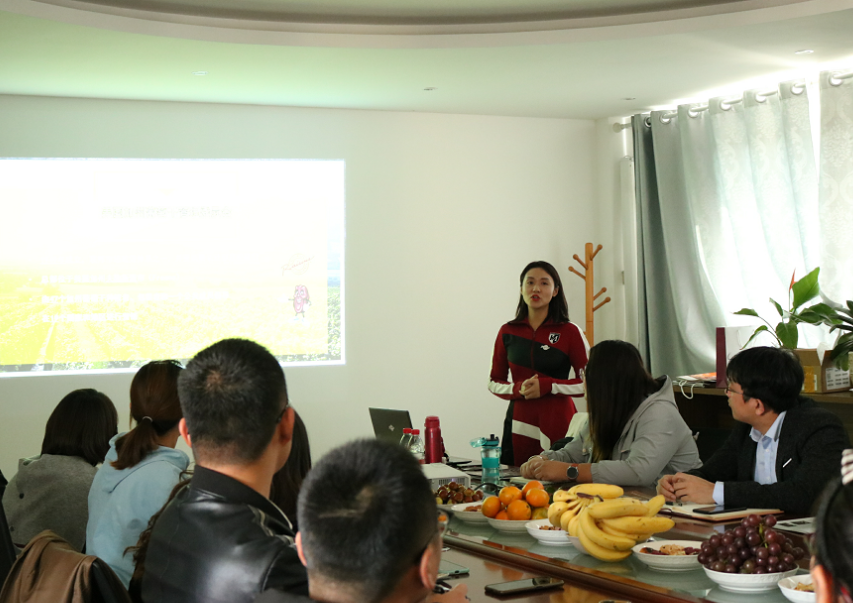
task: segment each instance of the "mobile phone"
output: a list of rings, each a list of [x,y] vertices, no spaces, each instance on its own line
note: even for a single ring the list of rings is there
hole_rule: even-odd
[[[488,585],[485,586],[485,592],[494,595],[504,595],[522,592],[547,589],[559,587],[563,585],[563,581],[555,578],[545,577],[536,577],[534,578],[507,582]]]
[[[440,576],[447,576],[445,577],[464,575],[470,572],[469,568],[463,566],[452,562],[441,559],[438,572]]]
[[[744,507],[734,507],[728,508],[720,506],[709,506],[707,507],[701,507],[692,509],[693,513],[708,515],[714,515],[733,512],[745,511],[748,508]]]

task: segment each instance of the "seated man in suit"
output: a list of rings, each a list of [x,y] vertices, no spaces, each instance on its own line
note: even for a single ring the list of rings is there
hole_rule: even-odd
[[[197,464],[190,483],[177,492],[155,521],[149,540],[141,582],[141,599],[146,603],[252,603],[260,592],[272,587],[307,595],[307,575],[294,546],[294,534],[288,519],[268,498],[273,475],[283,466],[291,451],[295,411],[289,406],[284,374],[277,360],[263,347],[249,340],[227,338],[196,354],[179,377],[178,388],[183,417],[179,424],[180,433],[191,447]]]
[[[789,350],[766,347],[758,347],[742,351],[731,359],[726,372],[728,384],[726,393],[733,417],[738,421],[726,443],[701,468],[661,477],[657,490],[671,501],[714,504],[731,507],[779,508],[793,514],[807,514],[825,485],[834,477],[844,449],[850,446],[848,435],[838,417],[815,404],[813,400],[800,396],[805,375],[798,358]]]
[[[414,457],[399,445],[378,440],[359,440],[340,447],[328,453],[308,474],[299,495],[298,506],[299,535],[295,538],[300,558],[308,569],[311,600],[326,603],[423,601],[429,597],[447,603],[464,602],[468,587],[461,583],[445,595],[431,595],[436,582],[441,550],[435,499],[428,482]],[[259,597],[257,603],[298,603],[309,599],[269,589]]]

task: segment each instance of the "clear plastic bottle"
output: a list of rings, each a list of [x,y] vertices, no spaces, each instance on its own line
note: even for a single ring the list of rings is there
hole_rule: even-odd
[[[412,437],[412,428],[403,428],[403,434],[399,442],[401,446],[408,450],[410,448]]]
[[[409,449],[418,461],[419,463],[424,464],[425,460],[425,452],[424,443],[420,435],[420,429],[411,429],[411,443]]]

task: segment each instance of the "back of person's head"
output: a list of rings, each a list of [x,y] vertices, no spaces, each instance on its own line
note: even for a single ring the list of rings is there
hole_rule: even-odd
[[[178,387],[180,401],[196,460],[203,466],[205,462],[248,463],[257,460],[268,446],[287,405],[287,394],[284,373],[279,363],[267,349],[257,343],[244,339],[224,339],[201,351],[189,362],[179,378]]]
[[[312,465],[310,447],[307,431],[304,423],[298,413],[294,412],[294,424],[291,449],[290,454],[284,466],[274,475],[269,498],[274,503],[283,511],[292,522],[296,521],[297,513],[297,500],[302,484]]]
[[[135,466],[151,452],[158,448],[158,439],[176,427],[182,415],[177,388],[178,377],[183,369],[176,360],[152,361],[141,367],[132,380],[130,391],[130,409],[131,419],[136,422],[136,427],[116,441],[118,458],[110,465],[119,470]]]
[[[637,348],[628,342],[617,340],[607,340],[594,345],[590,350],[588,361],[585,371],[586,392],[590,418],[590,433],[593,443],[593,461],[609,460],[613,449],[630,417],[648,395],[659,389],[659,385],[645,369],[642,358]]]
[[[118,415],[114,404],[105,394],[93,389],[80,389],[71,392],[62,399],[51,414],[47,422],[41,452],[43,454],[73,456],[81,457],[93,466],[103,461],[109,449],[110,439],[117,434]]]
[[[570,321],[567,302],[559,273],[555,267],[548,262],[539,260],[529,263],[522,271],[520,277],[520,285],[523,289],[526,275],[529,271],[538,268],[544,270],[550,277],[555,287],[556,291],[549,303],[547,319],[555,323],[566,323]],[[528,306],[520,293],[515,320],[521,320],[528,317]]]
[[[741,351],[729,361],[726,371],[727,381],[741,385],[745,398],[758,399],[771,410],[778,413],[788,410],[795,404],[802,389],[804,380],[804,372],[798,357],[790,350],[771,347],[756,347]]]
[[[845,455],[846,463],[841,473],[847,476],[830,483],[824,491],[816,518],[813,553],[814,557],[814,565],[822,568],[824,581],[815,576],[817,584],[827,591],[821,593],[818,602],[849,603],[853,602],[853,450],[846,450]]]
[[[299,497],[298,516],[302,545],[310,582],[317,580],[364,603],[377,603],[390,594],[407,571],[420,562],[424,552],[437,536],[437,508],[430,486],[415,458],[408,451],[396,444],[375,440],[359,440],[337,448],[323,457],[308,474]]]

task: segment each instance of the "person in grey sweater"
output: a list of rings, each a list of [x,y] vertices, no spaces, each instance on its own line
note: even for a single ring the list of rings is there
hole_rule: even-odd
[[[575,481],[613,484],[623,486],[653,486],[662,475],[701,467],[697,446],[675,403],[671,380],[665,376],[655,379],[645,370],[640,354],[634,346],[624,341],[607,340],[592,347],[585,373],[585,382],[590,419],[587,427],[562,450],[544,452],[528,460],[521,468],[522,477],[558,482]]]
[[[88,495],[96,470],[95,466],[103,461],[109,447],[109,441],[117,432],[117,412],[111,400],[104,394],[93,389],[74,390],[62,399],[48,419],[41,454],[28,458],[20,459],[17,473],[10,481],[3,495],[3,502],[13,542],[21,548],[40,532],[49,529],[66,540],[78,550],[82,551],[85,544],[88,515]]]

